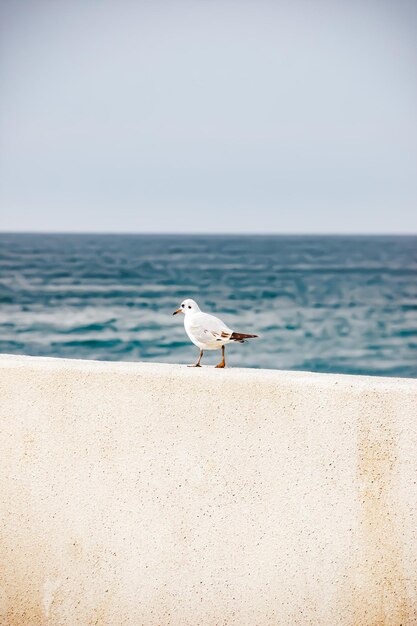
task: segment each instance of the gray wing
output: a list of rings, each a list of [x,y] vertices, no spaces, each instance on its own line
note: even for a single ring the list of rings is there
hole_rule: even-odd
[[[193,321],[191,326],[190,324],[190,330],[198,341],[202,342],[215,341],[227,341],[230,337],[233,331],[220,319],[212,315],[201,312],[193,316]]]

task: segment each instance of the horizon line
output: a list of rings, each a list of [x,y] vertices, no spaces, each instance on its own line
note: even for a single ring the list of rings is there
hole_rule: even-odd
[[[266,237],[264,236],[317,237],[402,237],[413,237],[417,236],[417,232],[321,232],[296,232],[292,231],[284,232],[257,232],[253,233],[247,232],[230,231],[218,232],[207,232],[195,231],[189,232],[179,231],[175,232],[157,231],[92,231],[87,230],[83,231],[47,230],[0,230],[0,235],[88,235],[111,236],[133,236],[137,235],[142,236],[206,236],[210,237],[221,236]]]

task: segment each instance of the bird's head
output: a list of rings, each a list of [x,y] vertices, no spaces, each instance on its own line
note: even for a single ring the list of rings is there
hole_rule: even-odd
[[[182,313],[186,315],[188,314],[195,313],[200,311],[200,309],[198,305],[194,300],[190,299],[187,299],[182,302],[180,307],[175,311],[174,311],[173,315],[176,315],[178,313]]]

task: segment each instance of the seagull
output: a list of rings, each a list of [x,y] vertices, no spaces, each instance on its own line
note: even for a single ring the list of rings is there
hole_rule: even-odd
[[[225,345],[231,342],[235,342],[244,343],[245,339],[256,338],[258,335],[238,333],[233,331],[219,318],[207,313],[202,312],[196,302],[191,299],[186,299],[176,311],[172,314],[184,313],[184,324],[185,330],[191,340],[200,350],[200,355],[196,364],[188,367],[201,367],[200,363],[205,350],[214,350],[222,348],[222,361],[214,367],[219,368],[225,368]]]

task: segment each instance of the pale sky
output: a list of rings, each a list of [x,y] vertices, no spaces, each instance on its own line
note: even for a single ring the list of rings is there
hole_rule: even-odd
[[[169,1],[113,0],[1,0],[0,7],[0,231],[269,233],[417,233],[417,3],[413,0],[280,1],[210,0]]]

